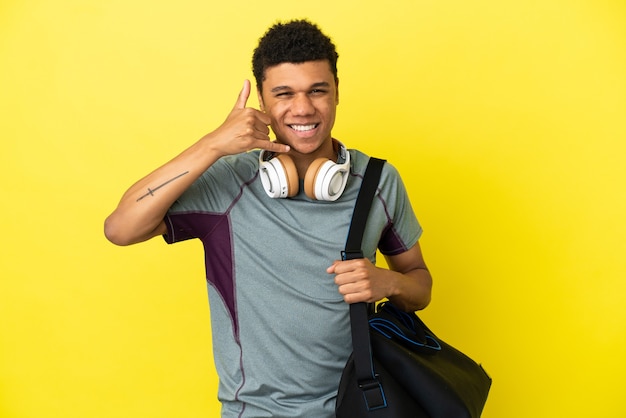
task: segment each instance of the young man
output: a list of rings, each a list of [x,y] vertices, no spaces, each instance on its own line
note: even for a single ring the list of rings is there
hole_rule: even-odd
[[[338,102],[337,53],[331,40],[313,24],[303,19],[275,25],[261,38],[253,56],[253,68],[261,110],[245,107],[252,87],[246,80],[234,107],[223,124],[173,159],[130,187],[105,223],[105,234],[113,244],[130,245],[162,234],[168,243],[199,237],[204,246],[216,368],[220,378],[219,395],[223,417],[332,417],[338,384],[344,364],[352,350],[348,304],[388,298],[407,311],[422,309],[430,302],[431,280],[418,243],[421,231],[398,173],[389,163],[384,168],[363,239],[364,260],[339,261],[368,157],[357,150],[348,150],[331,135]],[[389,270],[374,266],[377,247],[386,258]],[[277,140],[270,141],[270,126]]]

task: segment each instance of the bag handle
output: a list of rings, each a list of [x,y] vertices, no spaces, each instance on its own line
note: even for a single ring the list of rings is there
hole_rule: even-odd
[[[374,369],[369,332],[368,313],[367,303],[363,302],[350,304],[350,314],[354,361],[356,378],[364,396],[368,410],[372,410],[387,407],[386,400],[381,383]],[[385,161],[377,158],[370,158],[363,178],[362,183],[356,202],[345,248],[342,252],[342,260],[347,260],[363,258],[361,244],[372,201],[376,191]]]

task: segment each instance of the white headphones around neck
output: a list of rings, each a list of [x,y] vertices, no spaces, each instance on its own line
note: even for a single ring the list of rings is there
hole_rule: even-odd
[[[338,160],[343,162],[337,163],[326,158],[315,159],[308,168],[304,180],[304,192],[311,199],[327,201],[336,201],[344,191],[349,176],[350,166],[350,154],[342,143],[337,141],[339,145]],[[272,198],[285,198],[297,195],[299,190],[299,180],[295,164],[287,154],[276,154],[263,150],[259,153],[259,173],[263,187],[268,196]]]

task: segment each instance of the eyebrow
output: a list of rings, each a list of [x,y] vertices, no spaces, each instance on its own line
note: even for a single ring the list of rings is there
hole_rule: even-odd
[[[309,87],[309,89],[313,89],[322,87],[326,87],[327,89],[331,85],[327,82],[318,82],[313,84]],[[274,93],[287,90],[292,90],[292,87],[284,85],[283,86],[279,86],[275,87],[270,90],[273,94]]]

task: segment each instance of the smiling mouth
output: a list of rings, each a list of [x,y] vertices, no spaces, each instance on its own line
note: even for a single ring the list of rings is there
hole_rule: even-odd
[[[291,124],[293,125],[288,125],[290,128],[296,131],[301,132],[305,132],[310,131],[316,128],[319,124],[315,124],[299,125]]]

